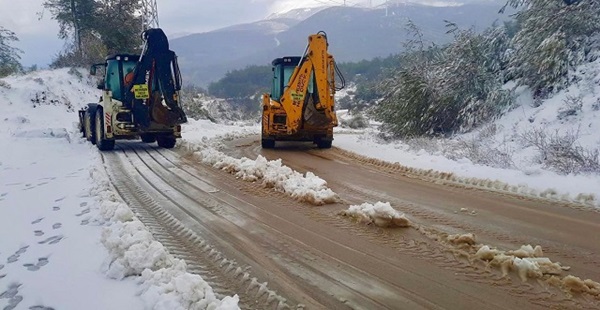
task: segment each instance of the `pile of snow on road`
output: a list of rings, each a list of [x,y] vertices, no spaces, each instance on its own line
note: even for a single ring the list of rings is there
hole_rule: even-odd
[[[264,157],[259,155],[255,161],[244,157],[240,159],[229,156],[212,148],[208,148],[194,153],[202,162],[211,165],[216,168],[224,170],[245,181],[254,182],[261,181],[264,186],[278,190],[287,194],[296,199],[316,205],[322,205],[330,203],[334,203],[338,201],[338,195],[327,187],[327,182],[310,172],[308,172],[304,175],[282,164],[281,159],[269,161]]]
[[[403,214],[391,207],[390,202],[376,202],[376,204],[364,203],[360,205],[351,205],[348,210],[342,211],[341,215],[352,217],[356,219],[360,222],[371,224],[372,223],[380,227],[410,227],[410,222]]]
[[[106,273],[110,278],[121,279],[128,276],[140,276],[141,296],[148,308],[157,309],[239,309],[238,304],[239,299],[237,295],[219,300],[208,283],[198,275],[191,274],[186,271],[186,265],[184,261],[173,257],[162,245],[154,239],[143,223],[138,220],[133,213],[111,188],[105,173],[94,167],[90,173],[97,185],[90,194],[98,198],[101,204],[100,217],[98,221],[105,225],[102,235],[101,241],[107,249],[109,253],[105,266]]]
[[[557,278],[563,271],[571,269],[557,262],[553,262],[548,258],[544,256],[541,246],[522,245],[519,249],[511,251],[503,251],[491,248],[487,245],[482,245],[474,256],[477,258],[486,261],[489,266],[498,267],[502,270],[503,275],[506,276],[509,272],[514,270],[524,283],[529,278],[540,279],[546,276],[550,276],[549,282],[561,287],[570,293],[587,293],[596,296],[600,296],[600,283],[593,281],[589,279],[583,280],[572,275],[567,275],[561,279]]]

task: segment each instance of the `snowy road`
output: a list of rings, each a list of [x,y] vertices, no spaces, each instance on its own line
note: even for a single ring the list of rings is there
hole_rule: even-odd
[[[567,275],[596,280],[600,279],[600,241],[583,237],[600,230],[600,213],[582,206],[559,204],[549,201],[438,184],[403,171],[398,167],[360,158],[335,148],[327,151],[312,149],[309,144],[283,144],[276,150],[261,150],[257,136],[232,140],[223,151],[230,156],[255,158],[259,154],[271,159],[282,158],[284,164],[300,172],[311,171],[327,181],[340,198],[340,202],[319,206],[302,203],[257,182],[245,182],[224,171],[202,164],[192,156],[139,143],[118,143],[118,151],[102,153],[112,181],[123,198],[156,237],[171,253],[187,261],[189,271],[201,275],[221,296],[239,294],[241,308],[271,309],[291,308],[326,309],[399,309],[465,309],[566,308],[593,309],[599,306],[599,298],[589,294],[571,296],[578,284],[560,280]],[[502,278],[503,269],[481,259],[474,259],[476,248],[470,237],[461,242],[451,234],[471,234],[477,238],[476,243],[507,250],[516,249],[523,245],[541,245],[545,256],[571,268],[542,274],[538,277],[529,274],[509,273]],[[339,214],[351,205],[387,200],[398,210],[406,213],[413,223],[409,228],[381,228],[356,222]]]

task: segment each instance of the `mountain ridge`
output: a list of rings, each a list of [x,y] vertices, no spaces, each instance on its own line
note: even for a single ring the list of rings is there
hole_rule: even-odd
[[[411,36],[405,29],[410,19],[421,29],[425,40],[441,44],[449,42],[452,36],[446,35],[446,20],[456,23],[461,28],[475,27],[477,31],[482,31],[497,20],[508,19],[508,15],[501,15],[497,13],[501,6],[495,3],[476,3],[459,6],[440,7],[410,4],[391,5],[385,8],[363,8],[335,6],[324,8],[302,20],[291,18],[276,18],[226,27],[213,31],[177,38],[170,41],[173,50],[177,52],[184,77],[190,83],[203,86],[217,80],[229,71],[243,68],[250,65],[268,65],[272,59],[286,55],[297,55],[303,52],[306,46],[308,35],[324,30],[328,35],[331,52],[338,62],[347,62],[386,56],[399,53],[403,50],[404,44]]]

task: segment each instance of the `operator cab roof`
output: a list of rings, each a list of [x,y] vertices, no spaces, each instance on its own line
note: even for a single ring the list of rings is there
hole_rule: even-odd
[[[285,56],[287,57],[277,58],[272,61],[272,65],[275,66],[279,65],[280,64],[287,65],[285,66],[291,65],[295,66],[298,65],[301,59],[301,57],[297,56]]]
[[[105,60],[107,61],[110,60],[116,60],[118,56],[119,58],[120,56],[121,60],[127,59],[127,61],[138,61],[140,57],[139,55],[131,54],[115,54],[113,55],[107,56]]]

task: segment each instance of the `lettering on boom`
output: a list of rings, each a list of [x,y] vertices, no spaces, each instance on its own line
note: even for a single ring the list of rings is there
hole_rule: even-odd
[[[293,106],[299,107],[301,106],[304,98],[304,90],[306,83],[306,74],[303,73],[299,75],[298,79],[298,83],[295,91],[291,92],[292,102]]]

